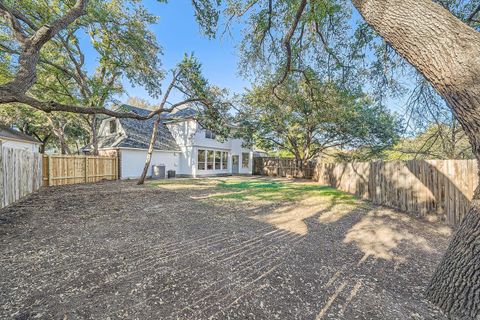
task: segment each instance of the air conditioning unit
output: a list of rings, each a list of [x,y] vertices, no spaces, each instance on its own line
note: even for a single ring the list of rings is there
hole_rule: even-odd
[[[165,171],[165,165],[161,164],[162,165],[152,165],[152,179],[164,179],[166,178]]]

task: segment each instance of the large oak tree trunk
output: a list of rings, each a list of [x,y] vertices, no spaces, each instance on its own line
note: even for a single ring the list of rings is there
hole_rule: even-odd
[[[429,286],[427,290],[427,294],[430,299],[445,311],[453,318],[464,319],[480,319],[480,207],[477,200],[474,200],[469,211],[456,231],[451,241],[448,249],[432,278]],[[478,199],[478,195],[480,188],[476,187],[475,198]]]
[[[459,20],[442,7],[431,0],[351,0],[367,22],[401,55],[405,58],[424,75],[451,107],[455,116],[465,131],[474,150],[478,162],[480,162],[480,34]],[[468,214],[463,220],[454,235],[445,256],[435,272],[426,295],[452,318],[480,319],[480,190],[477,189]]]

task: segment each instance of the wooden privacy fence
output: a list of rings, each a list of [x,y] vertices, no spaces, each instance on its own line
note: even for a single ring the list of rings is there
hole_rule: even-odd
[[[468,210],[474,191],[478,184],[477,165],[476,160],[412,160],[410,161],[391,161],[385,162],[381,161],[360,163],[321,163],[317,165],[313,179],[369,200],[375,203],[422,215],[429,214],[435,214],[446,220],[450,225],[457,225]]]
[[[54,186],[70,184],[85,183],[92,183],[104,180],[114,180],[118,179],[118,157],[89,156],[69,155],[44,155],[43,160],[43,185],[48,186]]]
[[[311,178],[322,184],[329,185],[362,198],[370,200],[374,203],[391,207],[404,211],[422,215],[435,214],[451,225],[457,225],[467,212],[475,189],[478,184],[477,165],[476,160],[421,160],[399,161],[384,161],[349,163],[310,163],[304,166],[304,171],[300,170],[295,164],[295,160],[290,158],[254,158],[254,168],[253,173],[259,175],[285,177],[300,177]]]
[[[4,207],[14,202],[24,196],[39,189],[42,183],[42,161],[41,154],[21,149],[2,147],[2,143],[0,141],[0,207]]]
[[[293,158],[260,157],[255,157],[254,159],[253,174],[258,175],[273,176],[293,178],[307,178],[309,179],[313,177],[315,170],[315,163],[311,162],[305,163],[301,168]]]

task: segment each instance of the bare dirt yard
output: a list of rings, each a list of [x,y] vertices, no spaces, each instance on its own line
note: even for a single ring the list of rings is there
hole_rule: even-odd
[[[430,222],[388,209],[374,206],[333,189],[310,182],[254,178],[214,178],[198,180],[181,179],[150,183],[139,187],[132,181],[103,183],[46,188],[14,205],[0,210],[0,318],[9,319],[352,319],[443,319],[443,315],[424,299],[423,292],[434,269],[447,245],[450,229],[440,222]]]

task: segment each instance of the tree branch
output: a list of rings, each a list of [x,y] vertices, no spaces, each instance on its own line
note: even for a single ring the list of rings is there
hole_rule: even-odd
[[[50,25],[46,24],[39,28],[31,37],[27,38],[23,35],[21,25],[8,8],[4,5],[3,1],[0,0],[0,13],[10,21],[12,25],[12,29],[17,39],[21,44],[21,52],[19,58],[19,68],[13,80],[0,86],[0,92],[4,91],[17,92],[20,96],[25,94],[36,81],[36,68],[39,61],[40,51],[44,44],[65,28],[79,17],[85,13],[86,4],[88,0],[77,0],[73,8],[63,16],[56,20]]]
[[[12,12],[11,8],[7,8],[3,1],[0,1],[0,15],[6,19],[10,24],[12,32],[16,40],[23,44],[27,42],[28,38],[24,31],[22,26]]]
[[[22,21],[34,31],[37,31],[38,29],[38,28],[32,21],[19,11],[18,10],[14,8],[10,8],[10,12],[18,19]]]
[[[285,37],[283,41],[283,44],[285,48],[287,56],[287,59],[284,74],[279,82],[279,83],[283,83],[287,77],[290,70],[292,57],[291,40],[294,34],[302,15],[307,3],[307,0],[302,0],[296,13],[293,23]]]

